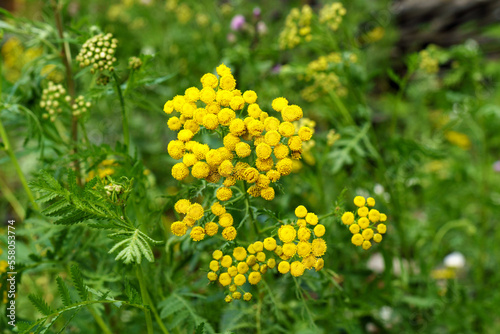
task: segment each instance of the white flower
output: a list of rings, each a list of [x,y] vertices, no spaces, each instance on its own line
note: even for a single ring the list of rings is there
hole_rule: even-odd
[[[447,255],[444,259],[444,265],[449,268],[462,268],[465,266],[466,262],[465,256],[461,253],[456,251]]]

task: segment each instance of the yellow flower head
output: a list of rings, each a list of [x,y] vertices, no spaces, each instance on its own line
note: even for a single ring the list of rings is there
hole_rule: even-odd
[[[218,189],[216,193],[216,197],[221,201],[225,201],[229,200],[232,196],[232,190],[228,187],[222,187]]]
[[[354,221],[354,214],[351,212],[345,212],[342,216],[341,220],[345,225],[349,225],[353,223]]]
[[[214,236],[218,231],[218,226],[217,224],[213,222],[208,222],[210,223],[205,224],[205,233],[209,236]]]
[[[314,227],[314,233],[316,237],[321,237],[325,234],[326,230],[324,225],[320,224],[319,224]]]
[[[327,246],[326,247],[326,242],[321,238],[317,238],[313,240],[312,245],[312,250],[313,254],[317,257],[323,256],[326,252]]]
[[[232,226],[234,221],[232,215],[229,213],[224,213],[220,215],[219,220],[219,225],[223,227],[227,227]]]
[[[264,239],[263,245],[266,250],[270,251],[274,251],[276,248],[277,244],[275,239],[271,237],[267,237],[269,238]]]
[[[293,226],[289,225],[282,225],[278,231],[278,235],[279,239],[285,243],[290,242],[292,242],[296,237],[296,231]]]
[[[354,204],[359,207],[363,207],[365,205],[365,201],[366,202],[364,197],[360,196],[356,196],[354,199]]]
[[[233,251],[233,257],[238,261],[242,261],[246,258],[247,254],[247,251],[242,247],[236,247]]]
[[[290,263],[286,261],[281,261],[278,265],[278,270],[281,274],[285,274],[289,272],[290,270]]]
[[[243,99],[244,99],[246,103],[250,104],[255,103],[257,99],[257,95],[254,91],[250,90],[248,90],[243,93]]]
[[[237,234],[236,229],[232,226],[224,228],[222,235],[225,239],[230,241],[235,239]]]
[[[303,275],[305,268],[305,267],[302,263],[298,261],[295,261],[291,263],[290,268],[290,272],[294,277],[298,277]]]
[[[223,255],[222,251],[218,250],[215,250],[212,255],[212,257],[216,260],[220,260],[223,256]]]
[[[190,236],[194,241],[200,241],[204,239],[205,235],[205,231],[203,227],[197,226],[195,227],[193,227],[191,231]]]
[[[203,75],[200,81],[201,81],[202,85],[204,88],[209,87],[213,89],[215,89],[218,85],[218,80],[217,78],[214,74],[210,73],[206,73],[208,74]]]
[[[198,220],[202,218],[204,214],[204,210],[202,206],[198,203],[193,203],[195,204],[190,205],[187,210],[187,215],[195,220]]]
[[[185,235],[187,231],[187,227],[185,223],[178,221],[173,223],[172,222],[171,229],[172,233],[177,236],[181,236]]]
[[[253,272],[248,275],[248,282],[253,285],[257,284],[259,283],[261,279],[261,275],[260,272]]]
[[[288,101],[287,99],[283,97],[281,97],[274,99],[272,102],[272,107],[275,111],[280,112],[286,107],[288,106]]]

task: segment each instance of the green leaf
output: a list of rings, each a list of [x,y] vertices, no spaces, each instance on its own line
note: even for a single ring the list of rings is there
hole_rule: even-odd
[[[110,249],[109,253],[112,253],[123,246],[124,247],[118,254],[115,258],[115,260],[124,262],[126,265],[133,262],[137,263],[141,263],[143,255],[149,262],[154,262],[154,256],[151,249],[147,239],[151,239],[139,230],[137,229],[132,232],[123,232],[115,233],[110,235],[112,238],[117,239],[121,238],[122,240],[117,243]]]
[[[61,296],[61,300],[62,300],[64,306],[68,306],[72,303],[68,288],[66,284],[64,282],[61,277],[57,277],[56,282],[57,280],[58,289]]]
[[[70,270],[71,274],[71,276],[74,286],[77,290],[80,297],[82,301],[84,301],[88,300],[88,291],[87,287],[84,283],[79,269],[77,265],[72,265]]]
[[[28,297],[31,302],[38,311],[44,315],[50,315],[53,311],[50,307],[41,296],[30,294]]]

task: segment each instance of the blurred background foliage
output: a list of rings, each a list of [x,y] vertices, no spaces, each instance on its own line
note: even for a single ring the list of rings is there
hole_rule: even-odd
[[[149,264],[148,287],[166,327],[176,333],[208,332],[261,333],[273,332],[300,333],[497,333],[500,328],[498,283],[499,233],[496,229],[500,212],[500,89],[498,5],[493,1],[342,1],[345,12],[321,23],[319,14],[331,1],[265,1],[89,0],[62,2],[62,19],[73,60],[87,38],[99,32],[112,33],[118,41],[116,73],[125,89],[131,136],[130,156],[121,144],[122,134],[120,104],[112,85],[98,85],[89,70],[79,70],[74,62],[76,92],[93,102],[83,119],[85,135],[77,157],[83,161],[83,179],[89,174],[135,177],[133,215],[151,235],[168,240],[166,246],[154,248],[155,264]],[[355,195],[374,196],[380,211],[388,214],[388,232],[383,242],[367,251],[352,246],[349,233],[334,215],[327,223],[325,269],[298,279],[269,275],[265,285],[253,289],[254,302],[226,304],[219,286],[207,284],[206,265],[216,245],[212,239],[197,243],[171,236],[169,226],[175,219],[173,204],[189,186],[172,178],[169,170],[175,162],[166,152],[167,143],[176,137],[166,126],[163,103],[199,82],[199,78],[223,62],[232,68],[240,90],[252,89],[258,93],[261,106],[270,107],[272,99],[281,95],[304,109],[304,115],[315,124],[314,144],[304,150],[303,159],[294,165],[294,173],[283,181],[274,201],[257,203],[255,210],[270,210],[280,217],[292,216],[294,207],[301,204],[319,215],[353,209],[352,199]],[[2,1],[2,84],[0,117],[23,172],[29,182],[40,169],[50,170],[59,179],[74,157],[59,134],[72,125],[69,116],[54,123],[42,117],[41,96],[49,81],[67,85],[51,1]],[[0,177],[2,229],[0,244],[6,250],[6,219],[17,219],[17,260],[22,279],[18,283],[18,320],[35,320],[40,315],[27,299],[28,293],[40,294],[57,308],[58,302],[55,276],[68,280],[71,264],[80,264],[84,282],[96,291],[108,291],[117,299],[124,299],[130,279],[127,267],[112,260],[107,236],[84,225],[65,227],[53,225],[30,204],[9,155],[2,151]],[[106,305],[95,309],[115,333],[144,332],[143,314],[139,310]],[[286,45],[294,20],[286,19],[295,7],[299,18],[307,17],[303,6],[308,4],[314,13],[308,31],[297,32],[298,40]],[[69,332],[101,332],[88,310],[82,310],[65,330]],[[129,57],[139,57],[143,65],[131,71]],[[4,292],[6,251],[0,257]],[[59,331],[65,322],[60,320],[51,330]],[[2,316],[1,328],[8,328]]]

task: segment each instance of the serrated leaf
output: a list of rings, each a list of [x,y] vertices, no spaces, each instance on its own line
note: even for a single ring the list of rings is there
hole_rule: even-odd
[[[83,281],[80,270],[79,270],[78,266],[74,265],[72,265],[70,270],[71,276],[74,286],[78,292],[79,295],[82,301],[84,301],[88,300],[88,290],[86,286]]]
[[[61,296],[61,300],[62,300],[64,306],[68,306],[72,303],[68,287],[67,286],[61,277],[57,277],[56,279],[58,287],[59,292]]]
[[[38,311],[42,314],[46,316],[50,315],[53,311],[50,307],[45,301],[42,296],[35,295],[31,293],[28,297],[31,302]]]

